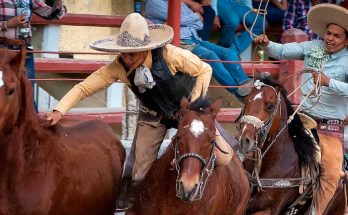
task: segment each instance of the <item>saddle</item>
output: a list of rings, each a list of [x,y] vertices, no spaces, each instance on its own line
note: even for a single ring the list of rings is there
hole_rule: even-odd
[[[317,128],[317,124],[316,121],[307,115],[303,113],[298,113],[299,116],[302,122],[304,127],[309,131],[311,131],[313,129]]]

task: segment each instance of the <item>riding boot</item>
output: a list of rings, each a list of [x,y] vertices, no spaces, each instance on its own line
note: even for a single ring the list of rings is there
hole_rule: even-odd
[[[127,210],[129,206],[129,202],[132,179],[128,177],[124,177],[122,180],[120,192],[116,201],[116,211],[118,212],[125,211]]]
[[[134,205],[137,192],[138,192],[138,188],[139,186],[133,183],[132,183],[129,190],[128,201],[128,208],[130,208]]]
[[[218,129],[216,129],[215,138],[216,143],[217,147],[214,148],[214,152],[216,156],[216,166],[226,166],[231,160],[233,156],[234,152],[232,148],[227,142],[224,138],[220,133]]]
[[[337,188],[340,178],[345,175],[342,170],[343,158],[343,153],[342,144],[337,138],[337,141],[329,141],[326,136],[321,136],[320,143],[321,154],[322,154],[321,158],[320,173],[320,180],[319,185],[314,196],[314,200],[316,211],[316,215],[322,215],[325,209],[332,198]]]
[[[131,189],[132,181],[132,174],[134,166],[135,154],[135,147],[134,140],[124,165],[123,175],[120,192],[116,201],[116,211],[126,211],[128,208],[129,197],[129,193]]]

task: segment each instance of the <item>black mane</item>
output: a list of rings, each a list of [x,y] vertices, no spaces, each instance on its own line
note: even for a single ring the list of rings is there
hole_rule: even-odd
[[[317,149],[316,147],[316,143],[310,135],[308,135],[298,114],[295,114],[293,119],[288,126],[289,133],[291,138],[294,143],[295,149],[299,157],[301,163],[305,165],[311,165],[317,163],[316,156]],[[256,78],[266,84],[275,87],[279,88],[282,96],[285,102],[287,110],[287,118],[294,113],[294,110],[291,103],[287,97],[287,90],[276,81],[269,75],[262,74]]]
[[[191,102],[189,106],[189,110],[191,110],[199,112],[204,112],[204,109],[210,106],[212,102],[211,99],[204,97],[200,97],[198,98],[192,102]]]

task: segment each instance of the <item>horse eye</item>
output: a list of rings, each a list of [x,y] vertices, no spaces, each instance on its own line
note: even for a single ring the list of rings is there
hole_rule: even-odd
[[[12,95],[15,91],[15,89],[14,88],[9,88],[11,89],[8,89],[7,93],[5,94],[9,96]]]
[[[272,103],[267,103],[266,106],[266,110],[270,112],[271,111],[273,110],[274,106]]]

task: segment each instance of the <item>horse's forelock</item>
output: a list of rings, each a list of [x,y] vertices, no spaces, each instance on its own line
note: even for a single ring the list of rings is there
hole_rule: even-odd
[[[206,108],[210,107],[211,103],[211,100],[207,98],[200,97],[195,100],[196,101],[191,102],[189,106],[189,110],[191,110],[199,112],[203,112]]]

